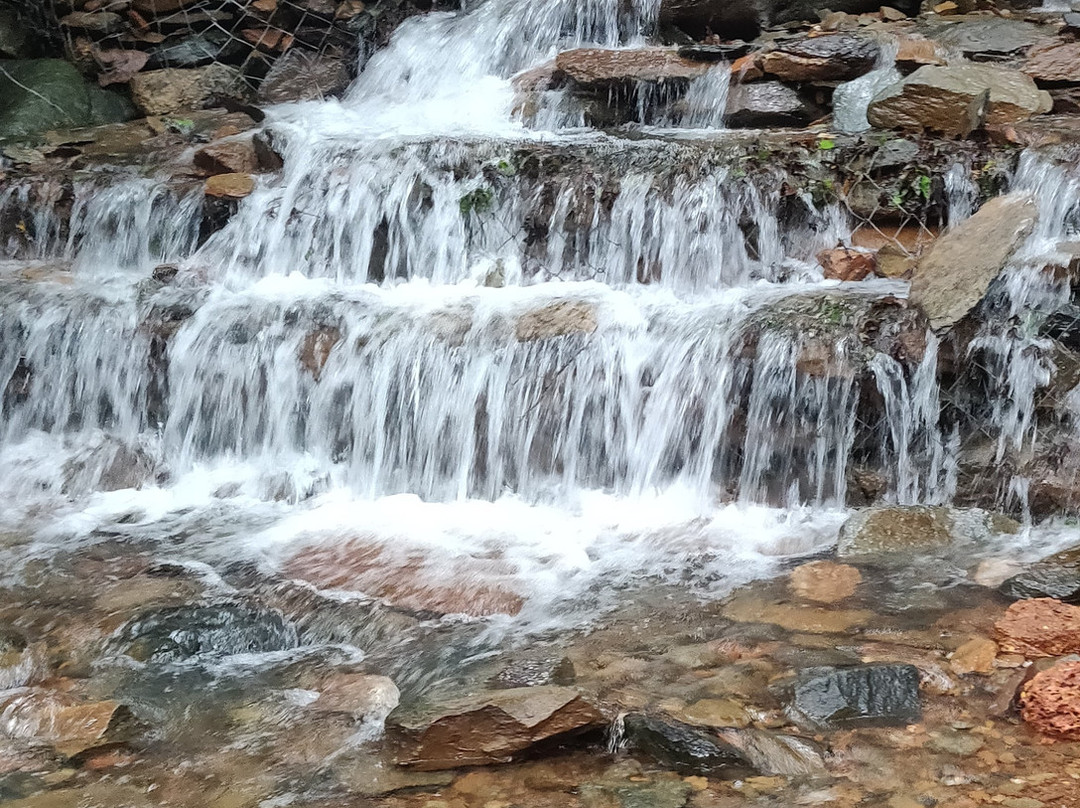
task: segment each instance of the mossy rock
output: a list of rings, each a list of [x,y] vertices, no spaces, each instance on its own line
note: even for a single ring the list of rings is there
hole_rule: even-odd
[[[22,137],[56,128],[75,128],[130,120],[134,113],[133,107],[124,97],[91,84],[68,62],[54,59],[0,61],[0,139]]]

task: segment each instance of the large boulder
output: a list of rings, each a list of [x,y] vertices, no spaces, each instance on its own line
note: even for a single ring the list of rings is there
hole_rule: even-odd
[[[764,72],[786,81],[802,82],[807,81],[844,81],[856,78],[872,70],[879,54],[879,46],[868,38],[845,33],[836,33],[822,36],[801,38],[797,40],[784,42],[764,55],[761,62]]]
[[[63,60],[41,59],[20,61],[0,61],[0,138],[23,136],[52,129],[81,127],[125,121],[133,116],[131,105],[121,96],[88,83],[72,65]]]
[[[414,708],[408,712],[390,714],[390,720],[397,731],[398,763],[420,771],[429,771],[508,762],[542,742],[567,737],[604,726],[605,717],[573,688],[546,686],[495,691],[450,702]]]
[[[214,98],[246,98],[247,89],[239,70],[225,65],[216,63],[205,67],[188,69],[168,68],[140,73],[133,77],[130,83],[132,97],[137,107],[146,115],[160,115],[202,108]]]
[[[965,136],[984,124],[999,125],[1027,120],[1033,116],[1051,111],[1052,99],[1047,92],[1039,90],[1031,78],[1018,70],[987,64],[958,64],[946,66],[925,66],[876,95],[869,105],[867,116],[873,126],[919,132],[927,129],[950,136]]]
[[[970,312],[980,301],[1017,249],[1032,231],[1037,220],[1037,207],[1033,198],[1027,193],[1015,193],[991,199],[971,217],[939,238],[916,264],[911,284],[910,299],[926,313],[933,329],[939,331],[951,327]]]

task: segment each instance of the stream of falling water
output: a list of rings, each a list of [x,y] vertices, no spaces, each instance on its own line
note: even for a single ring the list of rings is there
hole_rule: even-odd
[[[270,124],[284,149],[284,173],[262,179],[226,226],[198,247],[201,196],[147,180],[88,181],[77,188],[68,238],[38,200],[37,243],[9,245],[0,290],[0,381],[4,386],[0,474],[4,521],[55,545],[106,530],[151,537],[200,534],[184,551],[210,563],[245,555],[285,570],[297,550],[349,544],[411,548],[425,557],[421,587],[448,575],[491,574],[523,598],[535,625],[559,624],[556,606],[597,586],[692,578],[716,592],[768,570],[776,557],[826,548],[844,518],[862,375],[869,374],[885,403],[879,450],[893,501],[947,504],[956,488],[956,439],[940,430],[936,339],[912,368],[880,352],[869,356],[839,329],[821,336],[791,324],[789,300],[860,311],[886,294],[904,294],[903,282],[870,282],[853,289],[822,282],[816,251],[848,240],[852,225],[837,206],[806,204],[795,214],[774,184],[742,181],[718,148],[712,158],[661,138],[617,141],[594,132],[529,130],[515,115],[512,76],[574,46],[630,47],[645,41],[657,23],[655,2],[488,0],[459,13],[434,13],[409,20],[371,61],[343,100],[271,109]],[[995,363],[998,458],[1031,442],[1033,397],[1047,373],[1037,338],[1019,326],[981,333],[975,346]],[[1014,183],[1038,193],[1044,216],[1027,254],[1032,260],[1073,231],[1079,185],[1030,156]],[[683,116],[661,122],[670,127],[721,128],[729,74],[725,65],[690,85]],[[1022,260],[1004,293],[1014,322],[1062,289],[1027,277]],[[969,182],[962,166],[948,179],[957,221],[970,213]],[[154,265],[178,263],[177,282],[165,287],[147,280]],[[14,184],[0,198],[0,209],[27,204],[27,189]],[[567,170],[533,163],[546,150],[569,158]],[[27,276],[48,279],[61,264],[70,283],[25,283]],[[580,127],[576,112],[560,123]]]

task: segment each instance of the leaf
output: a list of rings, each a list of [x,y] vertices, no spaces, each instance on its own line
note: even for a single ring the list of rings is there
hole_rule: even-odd
[[[836,144],[834,140],[828,138],[824,138],[818,141],[818,148],[821,150],[831,150],[835,148]]]

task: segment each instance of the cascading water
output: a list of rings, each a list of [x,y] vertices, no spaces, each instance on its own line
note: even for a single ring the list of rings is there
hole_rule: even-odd
[[[681,563],[713,554],[701,576],[731,581],[761,571],[770,553],[805,552],[827,543],[846,503],[860,400],[870,379],[885,405],[873,449],[888,476],[888,497],[900,503],[946,503],[956,488],[955,436],[939,426],[938,343],[931,337],[920,362],[907,362],[857,342],[844,325],[885,294],[903,293],[902,283],[882,281],[844,289],[821,281],[815,253],[850,240],[851,226],[839,205],[791,197],[778,182],[746,179],[716,133],[680,139],[678,129],[721,129],[730,69],[721,63],[700,78],[637,140],[542,129],[545,120],[578,127],[583,121],[557,97],[527,128],[516,115],[513,77],[574,46],[625,48],[644,43],[657,25],[653,2],[488,0],[458,13],[434,13],[403,23],[390,46],[374,55],[344,99],[271,109],[269,126],[284,154],[284,172],[262,178],[225,227],[200,244],[201,196],[141,178],[78,185],[66,225],[17,184],[0,196],[0,219],[33,211],[35,240],[5,246],[21,263],[4,269],[0,377],[4,385],[0,484],[12,522],[34,525],[43,501],[69,500],[55,535],[126,525],[204,524],[228,508],[256,513],[259,529],[243,546],[284,559],[299,546],[342,539],[349,519],[365,514],[378,538],[456,557],[482,557],[494,543],[533,584],[518,587],[536,598],[564,563],[583,580],[683,575]],[[1032,441],[1032,398],[1046,372],[1023,316],[1061,289],[1028,279],[1008,286],[1009,329],[982,333],[971,347],[993,361],[999,456]],[[1038,191],[1044,213],[1035,251],[1074,229],[1079,188],[1027,157],[1014,184]],[[970,182],[962,166],[947,178],[953,224],[970,212]],[[825,328],[794,326],[787,300],[810,300]],[[855,130],[881,74],[850,91]],[[176,282],[165,288],[147,277],[161,263],[179,264]],[[56,283],[24,284],[27,260]]]

